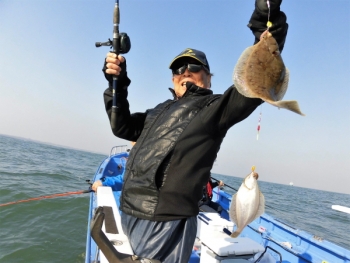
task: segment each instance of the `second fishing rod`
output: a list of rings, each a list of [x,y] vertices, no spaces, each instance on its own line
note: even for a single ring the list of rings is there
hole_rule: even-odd
[[[231,189],[236,191],[237,193],[238,189],[232,187],[232,186],[225,184],[224,187],[227,187]],[[277,210],[277,209],[272,207],[265,204],[265,206],[272,209]],[[219,182],[221,180],[211,177],[211,179],[215,180],[215,181]]]

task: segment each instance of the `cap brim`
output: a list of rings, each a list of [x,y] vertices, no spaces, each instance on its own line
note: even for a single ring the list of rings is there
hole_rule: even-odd
[[[204,61],[199,60],[197,57],[185,54],[183,55],[181,55],[174,58],[171,62],[169,66],[169,69],[171,69],[173,64],[179,59],[182,58],[186,57],[195,59],[197,61],[201,63],[202,65],[207,66],[209,66],[205,63],[202,62]]]

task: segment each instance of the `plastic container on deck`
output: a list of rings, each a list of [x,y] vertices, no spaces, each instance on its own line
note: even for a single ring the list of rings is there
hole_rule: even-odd
[[[201,243],[201,250],[200,263],[247,263],[249,258],[253,258],[256,253],[264,251],[264,247],[248,237],[242,237],[232,238],[222,230],[227,228],[231,233],[233,230],[233,222],[227,220],[222,218],[217,213],[200,213],[197,218],[197,236]]]
[[[223,229],[225,228],[232,232],[233,230],[234,223],[225,219],[220,217],[221,216],[217,213],[199,213],[197,217],[197,236],[200,240],[204,238],[205,236],[210,235],[214,232],[212,231],[218,232],[222,232],[223,234]]]

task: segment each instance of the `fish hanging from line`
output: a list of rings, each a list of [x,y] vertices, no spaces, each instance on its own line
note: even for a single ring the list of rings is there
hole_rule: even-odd
[[[262,34],[258,43],[248,48],[242,53],[235,66],[233,74],[233,81],[238,91],[244,96],[252,98],[259,98],[270,104],[279,108],[284,108],[304,116],[300,109],[297,101],[281,101],[287,91],[289,79],[289,71],[285,66],[280,53],[278,45],[276,41],[268,30],[262,33]]]
[[[265,209],[265,199],[259,188],[257,181],[258,177],[258,173],[254,172],[255,167],[253,165],[252,172],[244,179],[242,184],[238,190],[237,193],[232,196],[229,212],[230,217],[237,227],[235,231],[231,235],[231,237],[237,237],[247,225],[253,221],[258,217],[264,213]]]

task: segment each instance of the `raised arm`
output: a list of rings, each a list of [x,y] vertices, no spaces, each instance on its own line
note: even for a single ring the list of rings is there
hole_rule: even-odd
[[[287,18],[284,12],[280,11],[280,7],[282,0],[265,0],[256,0],[255,4],[255,8],[249,22],[248,26],[252,31],[255,37],[254,44],[260,41],[260,35],[267,29],[267,25],[268,19],[272,24],[272,28],[271,26],[269,30],[278,43],[280,52],[282,52],[285,42],[287,34],[288,29]],[[270,6],[270,15],[269,20],[268,17],[269,10],[268,8],[268,1]]]
[[[104,95],[105,108],[110,122],[111,122],[111,116],[112,110],[116,110],[116,117],[114,125],[111,125],[113,134],[118,137],[124,139],[132,141],[137,141],[139,135],[143,129],[143,125],[146,115],[145,113],[139,113],[131,114],[129,108],[129,103],[127,99],[128,92],[127,89],[131,82],[127,75],[126,68],[126,63],[125,58],[119,55],[118,57],[113,53],[108,53],[105,62],[103,69],[103,72],[110,86],[105,90]],[[116,93],[116,109],[112,109],[113,95],[112,89],[113,75],[118,75],[118,83]]]

